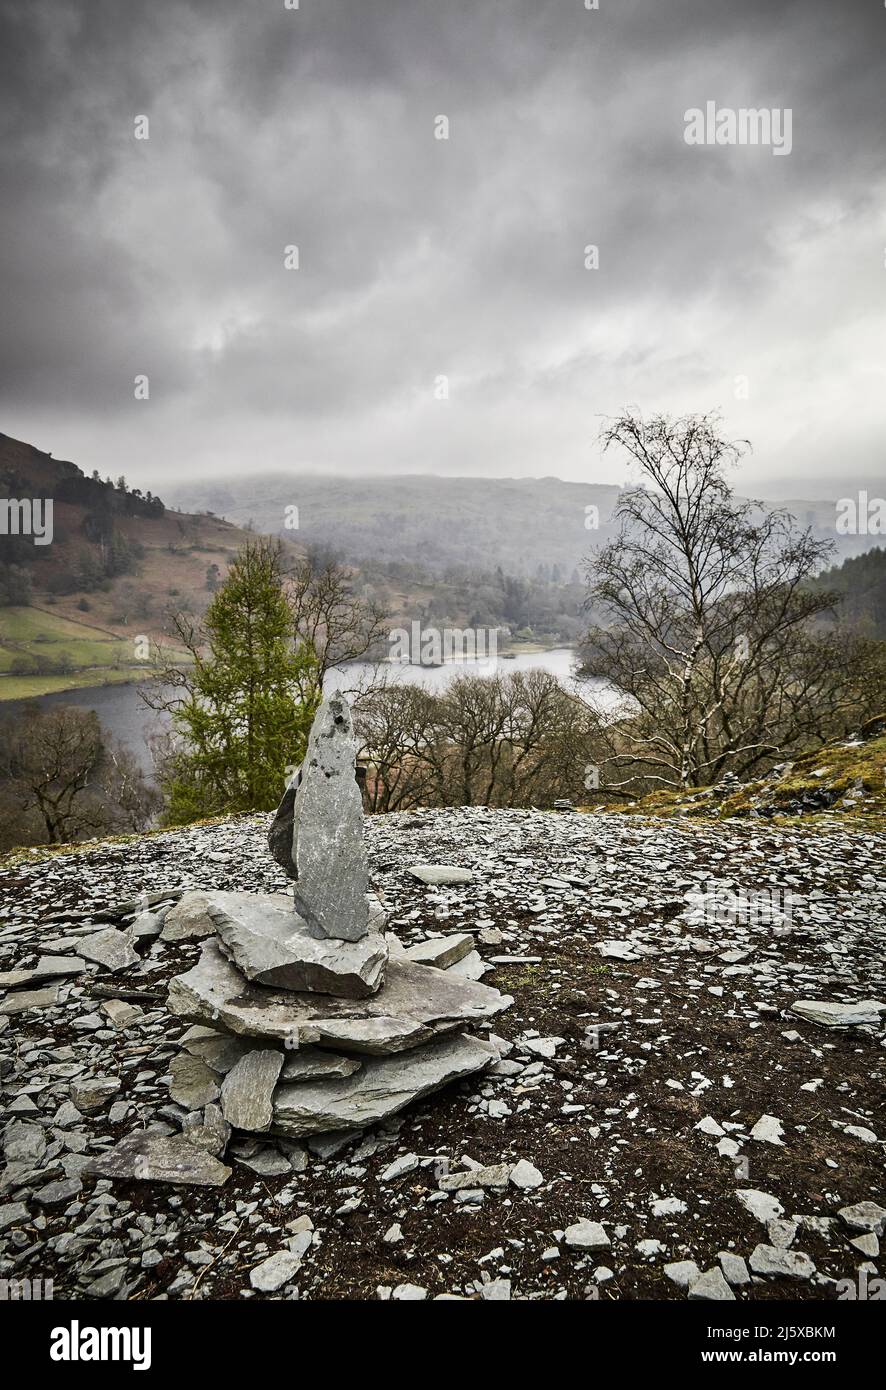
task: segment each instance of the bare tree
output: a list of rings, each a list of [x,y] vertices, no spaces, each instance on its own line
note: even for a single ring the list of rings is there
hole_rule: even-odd
[[[389,811],[424,805],[548,806],[559,797],[584,800],[586,769],[600,760],[602,744],[599,720],[595,710],[564,688],[553,676],[541,670],[488,677],[458,676],[440,693],[396,681],[373,691],[356,705],[355,717],[368,769],[366,792],[368,810]]]
[[[589,600],[608,615],[608,625],[592,628],[584,642],[582,675],[609,680],[626,697],[609,788],[636,791],[639,785],[697,786],[716,782],[728,769],[746,776],[790,748],[807,744],[820,730],[823,701],[833,701],[839,681],[839,656],[817,647],[817,660],[810,660],[809,620],[833,605],[833,595],[805,587],[832,547],[797,529],[790,514],[733,496],[724,470],[740,458],[747,444],[722,439],[716,416],[649,419],[628,413],[608,424],[602,432],[603,447],[621,446],[640,469],[642,484],[624,493],[619,504],[620,535],[588,562]]]
[[[386,611],[376,601],[364,599],[357,593],[353,571],[322,552],[310,551],[304,559],[297,562],[288,572],[287,595],[292,609],[294,629],[299,640],[310,644],[317,658],[319,681],[321,685],[328,672],[351,662],[372,657],[384,637],[387,623]]]
[[[129,750],[105,742],[96,713],[71,706],[62,706],[46,711],[29,708],[21,718],[0,725],[0,840],[7,845],[30,843],[57,844],[116,829],[137,830],[144,827],[159,807],[159,795],[149,786]]]
[[[389,812],[410,809],[417,806],[442,804],[444,771],[442,731],[439,726],[439,701],[423,686],[394,680],[382,681],[360,694],[353,704],[355,727],[360,743],[358,756],[368,773],[364,789],[365,808],[372,812]]]

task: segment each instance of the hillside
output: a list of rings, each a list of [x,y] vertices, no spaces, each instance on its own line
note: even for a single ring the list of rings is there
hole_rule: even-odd
[[[823,823],[837,817],[873,827],[886,827],[886,716],[869,720],[854,738],[835,742],[806,753],[774,768],[769,776],[747,783],[725,780],[714,787],[685,791],[656,791],[634,802],[603,808],[612,811],[723,820],[758,818],[780,823],[784,818],[812,817]]]
[[[841,594],[837,615],[871,637],[886,640],[886,549],[878,546],[861,555],[848,558],[841,565],[832,567],[816,578],[815,587]]]
[[[208,510],[243,525],[250,519],[259,530],[291,536],[292,508],[298,508],[298,535],[307,545],[330,545],[352,562],[385,560],[419,567],[437,576],[454,567],[502,569],[509,574],[534,580],[541,571],[564,584],[577,577],[591,549],[610,540],[616,532],[610,521],[622,490],[616,485],[568,482],[556,477],[529,478],[441,477],[428,475],[327,477],[295,473],[256,473],[247,480],[187,481],[166,489],[169,500],[194,512]],[[812,527],[816,538],[832,540],[837,560],[869,550],[876,537],[837,535],[835,502],[793,498],[781,504],[795,517],[798,527]],[[599,527],[585,524],[594,516],[585,509],[597,508]]]
[[[399,563],[421,565],[428,573],[439,574],[452,566],[502,568],[509,574],[534,578],[540,565],[568,582],[592,547],[611,536],[610,517],[620,494],[618,486],[566,482],[554,477],[513,479],[424,476],[324,478],[310,475],[256,474],[248,482],[226,479],[216,483],[191,482],[169,489],[170,499],[194,511],[206,509],[244,523],[250,519],[260,531],[286,534],[287,507],[298,507],[299,538],[307,544],[331,545],[352,561],[380,558]],[[589,506],[598,508],[600,529],[586,527]]]
[[[561,547],[551,543],[551,562],[524,580],[495,569],[495,537],[516,524],[526,530],[542,499],[530,504],[524,484],[514,484],[520,519],[500,517],[494,481],[478,479],[473,502],[465,503],[457,488],[432,523],[442,542],[435,547],[424,527],[439,499],[425,503],[397,483],[387,479],[375,513],[366,493],[313,479],[314,489],[301,504],[298,531],[281,524],[282,510],[266,508],[241,519],[253,529],[212,514],[170,510],[160,498],[128,486],[124,478],[103,480],[22,442],[0,434],[0,498],[53,498],[52,544],[37,545],[31,535],[0,535],[0,701],[144,677],[149,662],[135,658],[135,638],[145,638],[152,657],[169,635],[168,613],[180,608],[200,614],[237,550],[255,530],[276,533],[294,556],[303,556],[307,543],[331,547],[355,566],[358,596],[376,603],[389,615],[392,627],[408,627],[414,620],[439,627],[500,629],[500,649],[524,651],[574,642],[583,627],[584,582],[575,565],[570,574]],[[585,531],[584,492],[578,488],[571,504],[572,523],[581,539],[574,553],[577,564],[600,534]],[[480,561],[468,572],[441,573],[449,544],[463,534],[459,558]],[[231,500],[208,485],[196,489],[202,504]],[[618,489],[593,490],[615,498]],[[251,496],[251,482],[239,491]]]
[[[242,528],[216,517],[170,511],[161,500],[117,482],[87,476],[76,466],[0,433],[0,498],[53,499],[52,543],[38,546],[31,535],[0,535],[0,701],[88,685],[143,678],[157,652],[157,644],[168,642],[168,613],[181,608],[198,614],[210,599],[211,590],[249,534]]]

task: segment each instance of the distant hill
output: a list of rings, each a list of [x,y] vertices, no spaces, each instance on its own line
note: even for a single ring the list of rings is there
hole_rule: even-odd
[[[872,637],[886,640],[886,549],[877,547],[862,555],[846,559],[841,566],[832,567],[816,579],[814,587],[839,593],[842,597],[836,612],[838,619],[850,623]]]
[[[540,565],[568,582],[591,548],[612,535],[610,519],[621,492],[617,486],[566,482],[556,478],[525,479],[419,476],[346,478],[274,473],[253,475],[241,480],[181,483],[170,490],[170,499],[192,511],[208,510],[243,524],[250,520],[260,531],[293,535],[291,507],[298,507],[298,538],[306,544],[333,547],[349,560],[379,559],[417,565],[436,575],[454,566],[498,568],[514,576],[534,577]],[[586,508],[597,508],[600,528],[593,530],[594,514]]]
[[[0,513],[0,699],[18,698],[76,686],[143,678],[151,663],[139,658],[136,638],[147,638],[151,656],[167,637],[169,612],[178,608],[201,613],[248,532],[218,517],[194,516],[167,509],[161,499],[127,486],[123,477],[114,481],[86,475],[72,462],[59,460],[23,442],[0,433],[0,505],[10,499],[52,499],[52,535],[50,544],[36,544],[33,534],[5,534],[21,529],[19,521],[10,526],[5,506]]]
[[[622,490],[616,485],[568,482],[557,478],[478,478],[419,475],[351,477],[324,477],[276,472],[251,474],[245,478],[181,482],[166,490],[168,500],[193,512],[208,511],[271,534],[296,535],[307,545],[330,546],[355,563],[378,559],[420,566],[426,573],[439,575],[453,567],[501,569],[514,576],[536,578],[540,566],[564,583],[573,579],[593,546],[606,543],[616,532],[610,521]],[[795,497],[779,504],[791,512],[800,527],[811,526],[817,538],[835,542],[835,560],[867,551],[877,538],[837,535],[835,502]],[[593,514],[585,509],[597,507],[600,527],[592,529]]]

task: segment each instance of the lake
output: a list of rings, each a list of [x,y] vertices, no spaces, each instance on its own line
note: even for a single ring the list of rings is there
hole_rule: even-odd
[[[0,719],[17,715],[26,707],[36,705],[44,709],[65,704],[95,710],[106,732],[130,749],[146,772],[152,771],[148,739],[168,727],[168,717],[145,706],[139,695],[139,685],[119,684],[77,689],[24,700],[0,702]],[[490,674],[491,663],[480,660],[454,660],[435,667],[380,663],[391,679],[422,683],[435,690],[441,689],[457,674]],[[557,648],[535,653],[518,654],[512,659],[499,657],[495,665],[502,674],[540,669],[550,672],[567,685],[571,683],[575,654],[573,648]],[[328,674],[325,689],[353,689],[371,677],[376,668],[372,663],[356,662]],[[584,682],[583,690],[586,699],[594,692],[603,709],[612,703],[612,695],[604,681]]]

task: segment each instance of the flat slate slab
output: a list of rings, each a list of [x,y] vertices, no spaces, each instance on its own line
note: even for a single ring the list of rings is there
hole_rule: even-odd
[[[184,1050],[172,1057],[170,1065],[172,1080],[169,1088],[171,1099],[189,1111],[202,1108],[218,1099],[220,1091],[221,1078],[218,1072],[209,1067],[201,1057]]]
[[[353,1076],[312,1082],[280,1083],[274,1094],[273,1130],[291,1137],[360,1128],[380,1122],[420,1098],[455,1080],[481,1070],[498,1059],[498,1053],[491,1043],[463,1034],[440,1038],[408,1052],[370,1060]]]
[[[183,1050],[201,1059],[217,1073],[226,1074],[250,1048],[249,1040],[213,1029],[193,1027],[180,1039]]]
[[[127,1180],[132,1179],[190,1185],[222,1186],[233,1171],[207,1150],[191,1144],[181,1135],[163,1135],[137,1130],[122,1138],[112,1149],[92,1160],[85,1171],[108,1178]]]
[[[446,969],[460,961],[475,950],[475,938],[468,933],[459,933],[453,935],[424,941],[408,947],[405,953],[408,959],[416,963],[433,966],[440,969]]]
[[[165,916],[160,934],[161,941],[174,942],[202,939],[212,935],[214,931],[214,925],[208,913],[208,895],[204,892],[190,890],[173,906]]]
[[[34,991],[20,991],[7,994],[0,1002],[0,1015],[11,1015],[54,1006],[58,1002],[59,988],[58,984],[43,989]]]
[[[221,1087],[221,1103],[224,1119],[233,1127],[250,1132],[264,1132],[270,1127],[272,1116],[271,1100],[284,1060],[282,1052],[274,1049],[257,1049],[243,1056],[228,1073]]]
[[[16,988],[66,976],[82,973],[86,970],[86,962],[81,958],[70,956],[41,956],[34,967],[6,972],[0,974],[0,990]]]
[[[383,981],[389,953],[383,936],[371,930],[357,942],[325,937],[316,932],[294,910],[292,900],[282,894],[259,895],[246,892],[217,892],[208,896],[207,907],[222,949],[248,980],[271,987],[301,992],[316,992],[357,999],[376,993]]]
[[[84,939],[78,940],[77,948],[81,956],[100,965],[109,971],[114,972],[128,968],[141,962],[138,953],[133,949],[131,932],[110,927]]]
[[[875,1000],[864,1000],[854,1004],[824,1001],[799,1000],[791,1005],[791,1011],[808,1021],[829,1027],[847,1027],[863,1025],[877,1025],[881,1016],[886,1010],[886,1003]]]
[[[287,1051],[281,1074],[281,1080],[290,1082],[326,1078],[336,1076],[347,1077],[359,1070],[362,1064],[356,1057],[335,1054],[310,1045],[294,1051]]]
[[[383,989],[368,999],[358,1001],[272,990],[245,980],[213,941],[205,942],[197,966],[170,981],[168,1000],[169,1011],[192,1022],[216,1022],[236,1034],[279,1042],[296,1048],[309,1043],[371,1055],[384,1055],[414,1047],[437,1036],[489,1018],[509,1007],[513,999],[493,988],[399,958],[390,960]]]
[[[432,886],[454,885],[467,883],[473,881],[474,875],[472,870],[454,866],[438,864],[417,864],[409,867],[408,872],[419,881]]]

